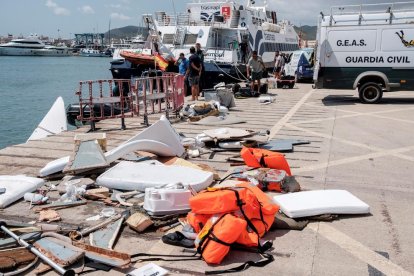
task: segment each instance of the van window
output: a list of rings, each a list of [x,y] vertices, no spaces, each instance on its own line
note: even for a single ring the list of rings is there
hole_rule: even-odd
[[[399,51],[414,51],[414,28],[393,28],[391,29],[383,29],[382,32],[381,50],[385,52],[392,51],[392,52]]]

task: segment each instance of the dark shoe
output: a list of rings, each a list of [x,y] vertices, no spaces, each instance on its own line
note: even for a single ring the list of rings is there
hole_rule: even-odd
[[[173,233],[169,233],[163,236],[162,237],[162,241],[167,244],[188,248],[193,248],[195,247],[194,240],[189,239],[184,236],[181,232],[177,231]]]

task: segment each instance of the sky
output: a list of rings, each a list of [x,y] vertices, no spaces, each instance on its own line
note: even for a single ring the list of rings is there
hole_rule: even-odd
[[[0,19],[0,36],[5,36],[9,33],[16,36],[20,35],[27,36],[31,34],[45,35],[57,38],[73,38],[73,33],[96,32],[106,32],[109,28],[109,22],[111,22],[111,29],[131,25],[142,26],[142,14],[158,11],[174,12],[174,7],[177,12],[185,12],[186,3],[192,0],[159,0],[155,1],[149,0],[1,0]],[[287,19],[297,26],[306,25],[316,25],[318,15],[322,11],[328,13],[330,6],[392,2],[397,2],[392,0],[379,1],[369,0],[284,0],[267,0],[268,5],[278,13],[278,19]],[[265,0],[256,0],[257,5]],[[238,3],[246,4],[247,0]]]

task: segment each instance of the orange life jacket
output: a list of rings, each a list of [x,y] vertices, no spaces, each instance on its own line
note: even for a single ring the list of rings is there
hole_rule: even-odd
[[[264,192],[257,187],[253,185],[248,182],[244,182],[235,186],[245,188],[252,192],[256,197],[260,207],[254,214],[254,215],[249,217],[249,218],[256,229],[257,233],[252,229],[250,227],[243,231],[241,235],[236,242],[248,246],[256,246],[259,242],[259,238],[263,237],[269,230],[273,223],[275,218],[275,214],[279,211],[279,206],[272,201]]]
[[[210,215],[216,214],[227,213],[239,210],[239,204],[236,200],[234,191],[231,189],[237,189],[242,202],[239,203],[244,204],[254,202],[255,202],[255,195],[247,189],[241,188],[234,188],[230,189],[224,188],[209,188],[200,192],[194,197],[190,198],[189,202],[193,213],[199,214]]]
[[[260,167],[264,167],[276,169],[283,170],[291,177],[291,173],[290,168],[283,154],[263,149],[253,148],[249,148],[243,147],[240,154],[244,161],[247,166],[256,168]]]
[[[206,224],[212,215],[197,214],[193,212],[189,212],[187,215],[187,220],[188,222],[192,227],[196,233],[199,233],[201,230]]]
[[[198,194],[190,199],[190,204],[192,211],[187,216],[189,224],[197,231],[200,227],[200,222],[203,223],[207,215],[230,213],[246,221],[248,227],[244,228],[237,242],[247,246],[259,246],[259,240],[270,228],[274,221],[274,217],[280,208],[277,204],[273,203],[271,199],[257,187],[247,182],[243,182],[231,188],[224,188],[208,189]]]
[[[220,216],[216,215],[211,217],[198,235],[195,241],[195,244],[197,248],[197,252],[201,254],[202,258],[209,264],[220,264],[224,258],[228,253],[230,249],[230,245],[235,242],[247,226],[247,224],[245,220],[229,214],[225,214]]]

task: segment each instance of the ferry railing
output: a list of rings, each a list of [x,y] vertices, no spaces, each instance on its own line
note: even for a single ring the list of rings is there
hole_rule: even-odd
[[[400,23],[408,18],[412,18],[414,11],[414,2],[396,2],[392,3],[381,3],[371,4],[351,5],[335,6],[331,7],[329,18],[329,26],[338,25],[356,25],[354,24],[363,25],[388,24],[393,24],[394,22]]]
[[[214,26],[218,27],[222,25],[227,25],[227,22],[223,19],[225,21],[215,21],[214,17],[204,20],[198,19],[196,20],[192,19],[188,13],[168,14],[160,12],[162,13],[160,14],[156,14],[155,19],[157,23],[157,25],[162,27],[163,26]]]
[[[144,117],[144,125],[149,125],[148,116],[149,114],[165,113],[166,117],[170,119],[170,114],[173,113],[178,117],[179,112],[184,105],[185,94],[184,93],[184,76],[174,73],[165,73],[161,76],[138,78],[133,81],[132,89],[133,99],[133,111],[135,115]]]
[[[79,98],[79,106],[80,110],[77,119],[82,122],[90,122],[92,131],[95,131],[95,122],[107,119],[121,118],[121,128],[124,129],[126,128],[124,119],[127,117],[133,117],[132,108],[132,98],[130,93],[131,89],[130,80],[122,79],[112,79],[108,80],[80,81],[79,85],[79,89],[76,93]]]
[[[403,2],[383,3],[367,4],[353,5],[349,5],[335,6],[331,7],[331,15],[346,15],[359,14],[366,13],[364,14],[384,12],[391,13],[405,11],[414,11],[414,2],[412,1],[410,2]]]

